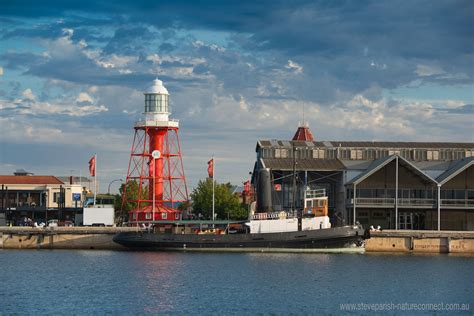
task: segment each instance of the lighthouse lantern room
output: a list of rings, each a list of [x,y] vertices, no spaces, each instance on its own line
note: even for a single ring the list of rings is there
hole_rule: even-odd
[[[136,122],[134,127],[135,131],[131,152],[122,204],[122,209],[127,205],[132,205],[133,209],[129,213],[129,222],[133,223],[166,220],[177,220],[181,218],[181,212],[177,210],[178,205],[188,200],[188,195],[182,159],[179,136],[179,120],[170,119],[169,98],[168,90],[164,86],[161,80],[155,79],[152,84],[145,92],[145,111],[143,115],[143,120]]]

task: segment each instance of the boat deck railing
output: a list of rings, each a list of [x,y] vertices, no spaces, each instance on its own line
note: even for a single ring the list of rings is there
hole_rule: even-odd
[[[287,219],[296,218],[297,216],[296,212],[286,212],[283,211],[279,212],[273,212],[261,213],[257,213],[251,216],[250,219],[253,220],[259,220],[278,219]]]
[[[326,197],[326,189],[317,189],[315,190],[306,190],[305,193],[305,199],[310,199]]]

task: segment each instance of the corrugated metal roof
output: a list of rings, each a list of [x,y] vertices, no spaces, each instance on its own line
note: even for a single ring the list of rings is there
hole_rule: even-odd
[[[373,160],[341,160],[341,163],[345,166],[347,170],[364,170],[368,168],[373,162]]]
[[[323,143],[326,147],[331,148],[333,148],[333,146],[331,142],[327,141],[323,141]]]
[[[0,175],[0,184],[6,184],[4,185],[13,184],[38,184],[42,185],[49,184],[64,184],[64,182],[53,176],[24,176],[4,175]]]
[[[374,173],[379,170],[390,162],[394,160],[396,156],[392,155],[393,156],[389,156],[378,159],[373,161],[366,170],[357,176],[347,183],[348,184],[357,184],[364,180],[368,177]]]
[[[470,158],[466,158],[459,161],[455,164],[449,169],[440,175],[436,180],[442,185],[444,184],[453,178],[457,175],[471,166],[474,165],[474,157],[468,157]]]
[[[386,157],[375,160],[369,167],[369,168],[362,173],[351,180],[346,184],[358,184],[394,160],[398,157],[399,164],[404,164],[423,178],[429,182],[436,183],[436,181],[413,164],[407,160],[400,156],[396,155],[391,155]]]
[[[297,159],[297,170],[325,171],[340,170],[344,170],[344,166],[339,160],[335,159],[330,160],[328,159]],[[264,158],[263,160],[266,167],[275,170],[293,170],[294,159],[290,158]]]
[[[474,148],[474,143],[436,142],[394,142],[376,141],[372,142],[368,141],[331,141],[332,144],[336,146],[346,147],[375,148],[373,147],[392,148],[456,148],[469,149]]]
[[[383,142],[361,141],[313,141],[314,147],[327,147],[329,148],[342,146],[340,147],[359,148],[403,148],[412,149],[416,148],[431,149],[441,149],[439,148],[450,149],[456,148],[459,149],[474,149],[474,143],[445,142]],[[259,143],[263,146],[275,146],[277,141],[260,140]],[[290,141],[290,144],[293,144],[297,146],[308,146],[304,141]]]

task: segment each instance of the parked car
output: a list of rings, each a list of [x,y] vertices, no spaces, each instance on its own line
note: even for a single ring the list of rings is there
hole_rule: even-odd
[[[60,226],[58,224],[59,221],[56,219],[51,219],[53,220],[48,220],[47,226],[50,227],[56,227]]]
[[[70,227],[74,226],[74,222],[70,220],[63,220],[65,221],[60,221],[58,222],[58,226],[61,226]]]

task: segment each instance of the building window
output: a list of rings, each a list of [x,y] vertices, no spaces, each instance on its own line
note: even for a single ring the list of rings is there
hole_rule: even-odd
[[[273,158],[272,151],[270,148],[262,148],[261,151],[262,158]]]
[[[168,213],[164,212],[162,214],[162,219],[167,219],[167,214]]]
[[[413,160],[418,161],[427,160],[427,151],[425,150],[418,149],[414,149],[413,152]]]
[[[473,200],[474,198],[474,190],[468,190],[467,193],[467,199]]]
[[[275,150],[275,158],[288,158],[288,149],[278,148],[276,149]]]
[[[366,149],[365,152],[367,161],[368,160],[372,160],[376,159],[375,156],[375,151],[372,149]]]
[[[137,214],[135,211],[132,215],[132,217],[135,221],[137,218]]]
[[[435,151],[429,150],[427,152],[427,160],[439,160],[439,151]]]
[[[409,150],[403,149],[405,150],[401,150],[400,152],[400,156],[404,158],[409,160],[411,159]]]
[[[336,159],[336,150],[334,149],[328,149],[327,152],[327,159]]]
[[[460,151],[456,151],[454,152],[453,153],[453,160],[458,160],[464,158],[463,155],[464,157],[464,152]]]
[[[385,217],[385,212],[381,211],[375,211],[372,213],[372,217],[375,218],[385,218],[386,216]]]
[[[313,149],[312,151],[312,155],[313,157],[311,158],[318,159],[324,159],[325,157],[325,151],[320,149]]]
[[[145,217],[147,220],[152,219],[152,213],[146,213]]]
[[[53,202],[55,203],[59,203],[60,201],[60,193],[58,192],[54,192],[53,195]]]
[[[350,151],[350,159],[353,160],[362,160],[363,155],[362,150],[356,150],[354,149]]]

